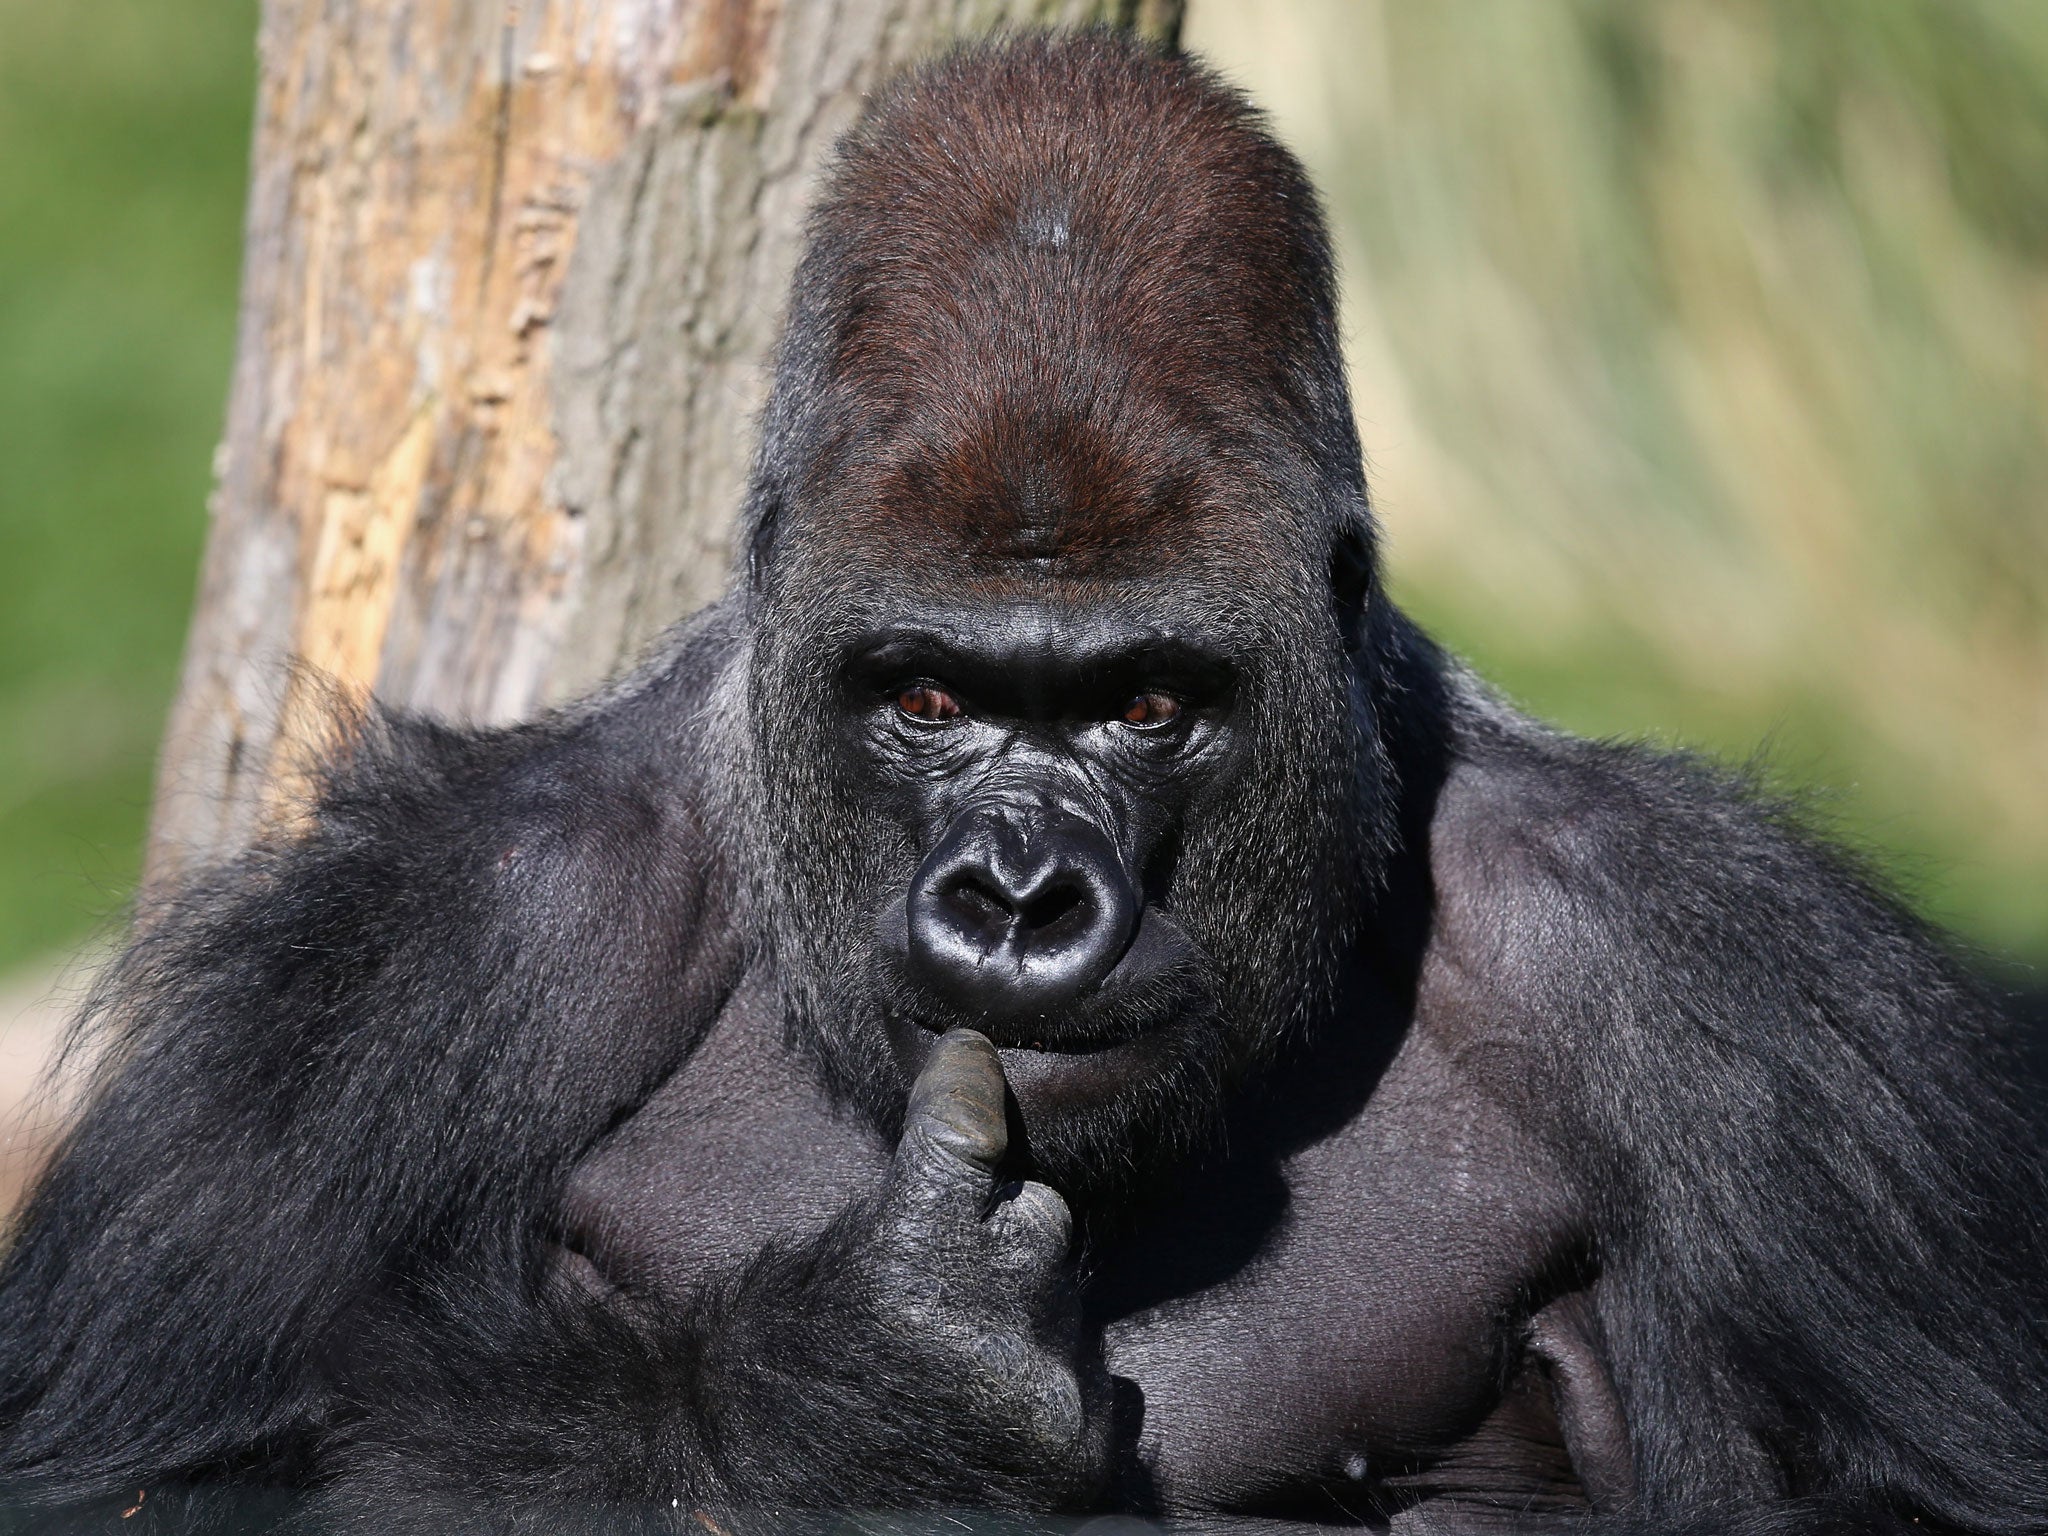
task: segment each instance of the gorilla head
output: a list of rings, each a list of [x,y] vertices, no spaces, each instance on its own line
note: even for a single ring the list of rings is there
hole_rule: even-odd
[[[1099,35],[944,60],[881,96],[841,150],[801,268],[750,500],[749,662],[742,711],[765,920],[796,1018],[843,1088],[887,1123],[936,1035],[967,1023],[1000,1045],[1035,1165],[1065,1189],[1086,1190],[1203,1131],[1224,1090],[1317,1008],[1372,871],[1384,775],[1358,656],[1373,604],[1365,489],[1336,342],[1327,241],[1310,186],[1240,98],[1200,70]]]

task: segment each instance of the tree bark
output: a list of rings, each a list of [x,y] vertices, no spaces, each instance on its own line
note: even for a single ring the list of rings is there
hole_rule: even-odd
[[[1113,23],[1173,42],[1180,0],[266,0],[239,339],[200,595],[159,770],[149,881],[231,852],[293,815],[298,764],[326,726],[335,691],[473,722],[506,722],[583,691],[626,665],[654,634],[719,591],[803,217],[820,160],[877,80],[949,40],[1007,24]]]

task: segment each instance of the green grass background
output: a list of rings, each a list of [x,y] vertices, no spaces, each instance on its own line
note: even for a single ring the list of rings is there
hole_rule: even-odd
[[[1746,759],[1767,743],[1769,770],[1885,863],[1922,905],[1998,956],[2048,966],[2048,103],[2048,6],[2029,0],[1271,0],[1191,0],[1191,38],[1258,94],[1324,185],[1339,234],[1362,422],[1401,599],[1530,706],[1582,731],[1691,742]],[[253,71],[254,0],[0,0],[0,968],[64,950],[120,907],[137,870],[154,751],[192,593],[229,360]]]
[[[220,429],[231,350],[248,127],[254,95],[254,0],[0,0],[0,968],[65,949],[120,908],[138,869],[154,748],[175,677],[204,528],[211,450]]]

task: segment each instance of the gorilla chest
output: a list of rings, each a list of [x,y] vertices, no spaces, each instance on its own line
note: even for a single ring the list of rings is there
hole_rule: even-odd
[[[1185,1179],[1170,1199],[1086,1263],[1083,1302],[1118,1384],[1117,1422],[1135,1466],[1129,1500],[1165,1510],[1300,1514],[1324,1519],[1393,1511],[1422,1498],[1505,1499],[1525,1508],[1578,1497],[1554,1412],[1521,1347],[1529,1310],[1563,1251],[1568,1225],[1539,1153],[1422,1038],[1411,1037],[1349,1123],[1280,1160],[1248,1157]],[[676,1294],[745,1262],[769,1241],[802,1242],[886,1181],[891,1151],[854,1119],[832,1113],[781,1048],[766,999],[741,997],[682,1072],[581,1167],[569,1194],[566,1226],[604,1272],[627,1287]]]
[[[749,1261],[771,1242],[797,1243],[819,1233],[852,1204],[872,1193],[885,1177],[890,1153],[864,1125],[826,1104],[804,1065],[785,1050],[771,988],[756,982],[743,986],[682,1069],[578,1166],[565,1197],[564,1223],[574,1246],[590,1254],[609,1278],[631,1289],[678,1296]]]
[[[1092,1308],[1104,1322],[1107,1359],[1139,1421],[1137,1448],[1162,1508],[1339,1517],[1392,1512],[1419,1498],[1573,1502],[1579,1496],[1542,1378],[1522,1349],[1529,1308],[1546,1271],[1555,1271],[1568,1231],[1563,1199],[1511,1126],[1424,1045],[1410,1042],[1352,1125],[1262,1173],[1248,1169],[1188,1183],[1163,1213],[1108,1254],[1093,1287]]]

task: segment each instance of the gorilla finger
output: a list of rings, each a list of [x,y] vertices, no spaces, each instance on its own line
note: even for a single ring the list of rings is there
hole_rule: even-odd
[[[939,1039],[911,1089],[900,1151],[914,1178],[932,1173],[966,1175],[955,1181],[984,1189],[1007,1149],[1006,1086],[996,1049],[985,1036],[971,1029],[953,1029]]]
[[[1076,1441],[1084,1430],[1086,1413],[1083,1395],[1073,1372],[1022,1337],[1007,1333],[992,1333],[974,1339],[968,1347],[977,1368],[999,1386],[1016,1415],[1015,1427],[1047,1450],[1062,1449]]]
[[[1021,1335],[1008,1332],[993,1332],[975,1335],[966,1346],[979,1369],[989,1377],[1004,1381],[1023,1376],[1032,1362],[1033,1346]]]
[[[1004,1190],[985,1220],[990,1234],[1000,1244],[1041,1263],[1053,1263],[1065,1256],[1072,1238],[1072,1216],[1066,1201],[1056,1190],[1039,1182],[1022,1182]]]

